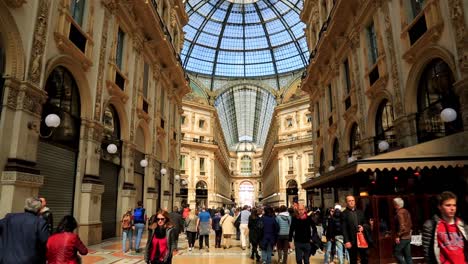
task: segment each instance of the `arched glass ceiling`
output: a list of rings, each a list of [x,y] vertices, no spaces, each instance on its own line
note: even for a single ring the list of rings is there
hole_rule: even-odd
[[[189,23],[184,27],[185,35],[185,41],[181,56],[185,69],[190,72],[217,77],[234,77],[238,78],[272,76],[290,72],[303,68],[307,65],[309,56],[304,31],[305,26],[300,20],[299,14],[303,6],[303,0],[187,0],[186,5],[186,10],[189,16]]]
[[[239,142],[253,142],[259,146],[263,146],[267,136],[273,113],[276,102],[274,96],[264,89],[251,85],[240,85],[229,89],[218,96],[215,102],[215,106],[219,115],[220,120],[227,144],[231,149]]]

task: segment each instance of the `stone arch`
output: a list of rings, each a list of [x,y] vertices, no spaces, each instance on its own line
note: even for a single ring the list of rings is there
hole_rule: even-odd
[[[3,1],[0,1],[0,36],[3,41],[5,49],[5,70],[4,75],[9,76],[15,78],[19,80],[24,80],[25,70],[25,55],[23,47],[23,43],[18,29],[15,21],[9,10]]]
[[[451,52],[444,48],[439,46],[431,46],[419,52],[419,54],[414,60],[415,62],[409,71],[408,78],[405,85],[406,89],[404,92],[404,102],[406,114],[415,113],[418,111],[417,99],[418,93],[419,82],[422,74],[428,64],[433,60],[438,58],[444,61],[450,68],[453,74],[455,82],[459,79],[455,61],[454,57]]]
[[[50,74],[56,67],[61,66],[67,69],[73,76],[77,84],[79,91],[81,103],[81,118],[92,120],[93,116],[93,109],[94,103],[92,98],[90,89],[88,81],[80,65],[71,57],[67,55],[58,55],[48,60],[46,66],[45,76],[49,76]]]
[[[135,139],[135,143],[138,147],[143,148],[143,153],[147,154],[151,152],[151,139],[149,127],[148,123],[144,120],[140,120],[137,126],[136,134]],[[142,138],[142,139],[139,138],[143,137]]]
[[[216,90],[217,94],[216,99],[222,94],[232,88],[244,85],[249,86],[254,86],[265,90],[274,96],[279,92],[278,90],[264,83],[256,82],[241,80],[236,80],[238,81],[229,82],[220,88]]]
[[[109,98],[105,104],[103,109],[105,109],[108,105],[112,105],[115,109],[117,112],[119,118],[120,126],[121,140],[125,140],[128,141],[130,137],[129,136],[128,120],[126,112],[123,104],[120,99],[114,96],[110,98]]]
[[[286,188],[298,188],[298,184],[296,180],[292,179],[290,180],[288,180],[286,184]]]
[[[201,180],[199,180],[196,184],[196,189],[208,189],[208,185],[205,181]]]
[[[379,107],[384,100],[387,100],[392,103],[392,108],[393,106],[393,102],[391,94],[386,90],[384,90],[376,94],[371,103],[368,110],[367,120],[366,135],[370,136],[372,137],[376,135],[375,130],[375,129],[377,114]]]

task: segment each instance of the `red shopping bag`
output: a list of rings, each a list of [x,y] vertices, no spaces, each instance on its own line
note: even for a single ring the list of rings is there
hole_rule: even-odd
[[[358,232],[357,235],[357,244],[358,248],[368,248],[368,244],[366,240],[363,232]]]

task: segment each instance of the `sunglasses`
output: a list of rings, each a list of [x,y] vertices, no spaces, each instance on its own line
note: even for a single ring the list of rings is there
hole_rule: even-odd
[[[167,219],[163,218],[156,218],[157,221],[165,221]]]

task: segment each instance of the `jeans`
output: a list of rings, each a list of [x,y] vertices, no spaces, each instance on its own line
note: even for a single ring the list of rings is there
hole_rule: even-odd
[[[287,262],[288,253],[289,245],[289,237],[280,235],[277,242],[278,260],[279,260],[278,263],[281,264],[286,264]]]
[[[193,248],[194,246],[195,241],[196,237],[196,232],[193,232],[187,231],[188,242],[189,248]]]
[[[311,247],[310,243],[306,243],[294,242],[295,246],[296,262],[298,264],[308,264],[311,262],[309,262]]]
[[[140,244],[142,236],[145,226],[145,224],[143,223],[136,223],[135,225],[134,223],[136,235],[136,243],[135,241],[136,246],[135,249],[138,250],[140,249]]]
[[[327,264],[328,264],[333,257],[332,251],[333,245],[334,242],[329,240],[326,244],[325,247],[324,263]]]
[[[132,249],[133,242],[133,238],[132,233],[133,235],[133,231],[130,227],[129,229],[123,230],[122,238],[123,236],[122,245],[122,250],[125,254],[126,250],[126,244],[127,238],[129,241],[129,249]]]
[[[401,239],[399,244],[395,244],[394,251],[394,255],[398,262],[398,263],[403,264],[412,264],[411,247],[410,242],[412,241],[408,239]]]
[[[220,248],[221,246],[221,242],[222,230],[215,230],[215,247],[219,247]]]
[[[202,249],[203,247],[203,241],[205,237],[205,243],[207,248],[209,248],[209,235],[199,235],[199,248]]]
[[[262,248],[262,259],[263,263],[270,264],[271,264],[272,248],[272,247],[271,243],[268,243],[266,248],[264,251]]]

